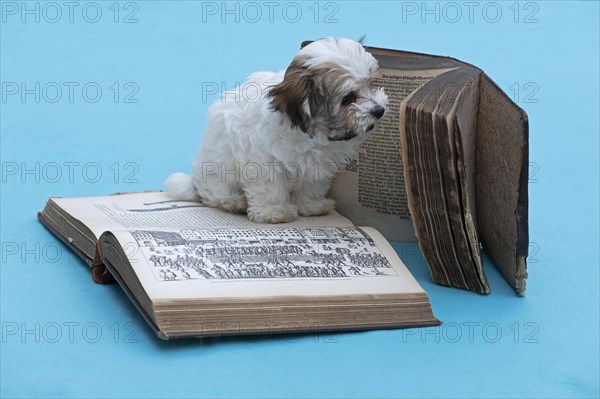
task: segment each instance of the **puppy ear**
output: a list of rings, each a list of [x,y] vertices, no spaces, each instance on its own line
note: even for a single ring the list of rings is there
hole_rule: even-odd
[[[311,76],[306,67],[302,66],[299,61],[293,61],[288,68],[285,73],[283,81],[271,88],[269,94],[272,98],[272,105],[275,110],[285,113],[289,118],[293,126],[297,127],[306,134],[310,124],[310,112],[308,102],[312,87],[312,81]]]

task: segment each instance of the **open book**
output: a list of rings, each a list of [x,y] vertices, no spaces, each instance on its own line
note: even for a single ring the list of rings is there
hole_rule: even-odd
[[[327,216],[302,218],[292,223],[269,225],[253,223],[246,217],[206,207],[194,202],[178,201],[161,192],[147,192],[98,197],[74,198],[50,198],[38,217],[43,224],[82,258],[92,269],[95,281],[102,282],[114,277],[159,336],[165,339],[178,337],[387,328],[438,325],[427,296],[384,237],[373,228],[355,226],[347,219],[336,213]]]
[[[527,275],[526,266],[528,241],[528,117],[481,69],[452,58],[367,47],[379,62],[379,75],[374,84],[385,88],[389,101],[386,113],[376,128],[361,145],[358,155],[335,179],[330,194],[337,201],[337,210],[358,225],[367,224],[376,228],[388,239],[408,242],[417,240],[436,283],[487,294],[490,290],[482,265],[482,247],[518,295],[524,295]]]

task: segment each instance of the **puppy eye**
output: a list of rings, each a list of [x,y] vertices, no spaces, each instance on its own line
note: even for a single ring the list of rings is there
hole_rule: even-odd
[[[356,99],[356,93],[352,92],[343,97],[341,104],[345,106],[350,104],[354,102]]]

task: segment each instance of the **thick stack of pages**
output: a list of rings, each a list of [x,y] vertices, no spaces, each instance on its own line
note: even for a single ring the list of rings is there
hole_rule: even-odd
[[[489,287],[483,271],[476,224],[474,159],[479,72],[472,68],[465,67],[452,70],[427,83],[403,102],[400,118],[406,122],[400,126],[405,163],[404,169],[410,208],[417,236],[425,254],[435,282],[445,285],[463,288],[480,293],[489,293]]]

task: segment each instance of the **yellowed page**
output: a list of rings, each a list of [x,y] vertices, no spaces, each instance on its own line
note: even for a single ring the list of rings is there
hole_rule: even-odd
[[[321,227],[317,228],[279,228],[265,229],[257,228],[163,231],[147,230],[115,232],[115,236],[125,251],[129,261],[148,295],[155,304],[164,301],[192,299],[247,298],[341,295],[420,293],[424,292],[384,237],[374,229],[366,227]]]
[[[53,201],[70,215],[84,224],[98,237],[105,231],[113,231],[144,229],[194,229],[248,227],[270,227],[274,225],[262,224],[251,222],[245,215],[237,215],[220,210],[204,206],[197,202],[181,201],[173,199],[163,192],[145,192],[96,197],[66,198],[52,198]],[[276,225],[282,227],[335,226],[353,226],[349,220],[334,212],[328,215],[316,217],[302,217],[293,222]]]

